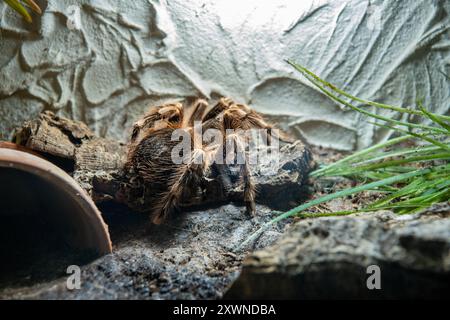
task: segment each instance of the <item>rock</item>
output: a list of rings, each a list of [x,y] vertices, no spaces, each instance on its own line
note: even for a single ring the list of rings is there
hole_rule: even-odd
[[[388,212],[359,214],[346,217],[329,217],[303,220],[292,225],[287,233],[270,247],[253,253],[244,261],[242,273],[226,294],[224,298],[265,299],[269,298],[284,299],[314,299],[427,298],[450,297],[450,204],[441,204],[419,214],[401,216]],[[380,290],[369,290],[367,286],[368,278],[374,273],[366,268],[374,264],[380,268]]]

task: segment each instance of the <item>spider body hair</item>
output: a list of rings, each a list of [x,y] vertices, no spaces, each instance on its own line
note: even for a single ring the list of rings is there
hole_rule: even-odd
[[[234,130],[267,129],[270,137],[273,126],[266,122],[260,114],[243,104],[237,104],[227,98],[222,98],[210,109],[206,100],[198,99],[193,101],[190,105],[189,111],[184,110],[183,106],[179,103],[153,107],[134,124],[129,146],[128,158],[126,168],[135,171],[138,175],[152,191],[151,199],[147,199],[151,206],[149,210],[152,222],[159,225],[171,214],[180,209],[181,204],[190,197],[198,197],[203,191],[202,182],[213,165],[218,170],[224,172],[228,164],[215,165],[214,160],[219,156],[225,157],[229,156],[225,147],[228,139],[235,145],[233,157],[238,153],[246,155],[243,138],[237,134],[227,134],[228,129]],[[255,215],[255,202],[256,189],[252,179],[247,157],[243,163],[237,164],[243,184],[243,199],[248,214]],[[185,130],[191,137],[191,149],[189,154],[183,155],[185,161],[178,164],[172,160],[172,151],[180,142],[171,138],[175,129]],[[193,138],[194,122],[200,120],[203,132],[209,129],[221,130],[223,138],[220,144],[211,146],[202,142],[196,144]],[[219,153],[220,149],[226,153]]]

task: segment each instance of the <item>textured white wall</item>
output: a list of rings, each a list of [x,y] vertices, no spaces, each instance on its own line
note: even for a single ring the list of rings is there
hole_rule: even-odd
[[[311,69],[331,82],[363,97],[404,106],[414,105],[417,98],[423,98],[429,108],[435,112],[446,113],[450,110],[450,82],[443,73],[450,74],[450,0],[428,0],[389,1],[375,0],[274,0],[270,1],[252,0],[146,0],[126,1],[98,0],[51,0],[39,2],[47,6],[42,18],[36,18],[33,25],[26,24],[0,0],[0,137],[8,138],[14,125],[34,116],[43,109],[55,110],[62,115],[86,121],[98,134],[124,139],[131,124],[148,105],[188,96],[201,95],[212,98],[224,95],[250,104],[258,110],[276,116],[312,143],[343,149],[359,148],[387,138],[388,132],[367,125],[359,115],[335,105],[305,82],[284,60],[292,59]],[[396,113],[388,112],[388,116],[399,117]]]

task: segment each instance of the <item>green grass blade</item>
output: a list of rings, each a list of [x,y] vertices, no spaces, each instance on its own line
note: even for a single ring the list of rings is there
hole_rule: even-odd
[[[446,144],[440,142],[436,140],[429,137],[428,135],[424,134],[416,133],[391,126],[374,122],[369,122],[369,123],[382,127],[394,130],[403,133],[403,134],[412,136],[422,140],[424,140],[433,144],[445,150],[446,150],[450,151],[450,146]]]
[[[432,146],[430,147],[417,147],[405,149],[398,151],[384,152],[384,153],[372,155],[372,157],[361,161],[352,163],[352,165],[358,166],[361,165],[373,163],[378,161],[388,159],[386,158],[391,158],[410,155],[413,154],[421,154],[423,155],[436,152],[437,151],[441,150],[441,148],[436,146]]]
[[[352,100],[368,105],[375,107],[380,108],[396,111],[402,113],[406,113],[415,115],[424,116],[420,111],[399,107],[384,104],[366,100],[361,98],[356,97],[338,88],[332,84],[322,79],[306,68],[291,61],[287,59],[287,63],[289,64],[299,71],[307,74],[323,85],[323,86],[328,87],[334,91]],[[450,117],[442,115],[432,114],[436,117],[445,120],[450,121]]]
[[[431,173],[438,168],[426,168],[424,169],[417,170],[385,179],[377,181],[371,183],[340,191],[313,200],[297,207],[273,219],[265,224],[246,239],[239,247],[239,249],[245,246],[249,243],[253,241],[273,224],[287,218],[297,214],[307,209],[334,199],[344,197],[364,191],[382,186],[389,185],[407,180],[411,178],[425,175]],[[450,165],[441,167],[450,168]]]
[[[377,150],[390,146],[394,145],[412,138],[409,136],[403,136],[401,137],[395,138],[382,143],[380,143],[368,148],[355,153],[336,162],[319,169],[311,173],[310,176],[315,177],[323,176],[326,172],[335,168],[343,164],[356,160],[365,156]]]
[[[32,19],[30,15],[23,5],[17,0],[4,0],[9,6],[17,12],[29,23],[33,22],[32,21]]]
[[[25,3],[35,12],[39,14],[42,14],[42,11],[40,7],[36,4],[34,0],[24,0]]]
[[[356,166],[352,166],[347,169],[342,169],[341,171],[337,171],[335,174],[344,176],[350,174],[354,174],[360,171],[364,171],[373,170],[395,166],[406,164],[417,163],[434,160],[450,160],[450,153],[435,153],[427,155],[416,156],[412,157],[407,157],[403,159],[386,161],[378,163],[368,165]]]
[[[401,126],[405,126],[409,128],[413,128],[425,130],[433,131],[437,133],[442,133],[447,134],[448,132],[443,129],[420,124],[416,124],[392,119],[367,111],[361,108],[357,107],[346,101],[338,97],[326,89],[317,82],[314,77],[310,77],[308,73],[303,72],[299,70],[308,81],[309,81],[321,91],[331,99],[350,108],[351,109],[360,113],[379,120],[395,124]]]
[[[444,128],[450,133],[450,126],[440,119],[433,114],[427,111],[420,101],[418,103],[419,109],[426,115],[434,122],[438,124]]]

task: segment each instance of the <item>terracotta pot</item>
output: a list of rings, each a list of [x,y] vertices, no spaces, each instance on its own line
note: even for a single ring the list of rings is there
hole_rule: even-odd
[[[32,212],[35,218],[41,218],[57,232],[68,246],[77,250],[95,252],[96,256],[110,253],[112,249],[108,228],[104,222],[99,211],[91,199],[79,185],[66,172],[44,159],[27,152],[13,149],[21,149],[9,144],[2,143],[0,147],[0,219],[6,221],[15,215],[28,214]],[[45,234],[40,239],[45,242]],[[10,244],[12,251],[15,244]],[[25,218],[21,221],[29,221]]]
[[[15,150],[26,152],[42,158],[43,158],[41,155],[34,151],[28,148],[17,144],[12,142],[4,141],[0,141],[0,148],[3,148]]]

